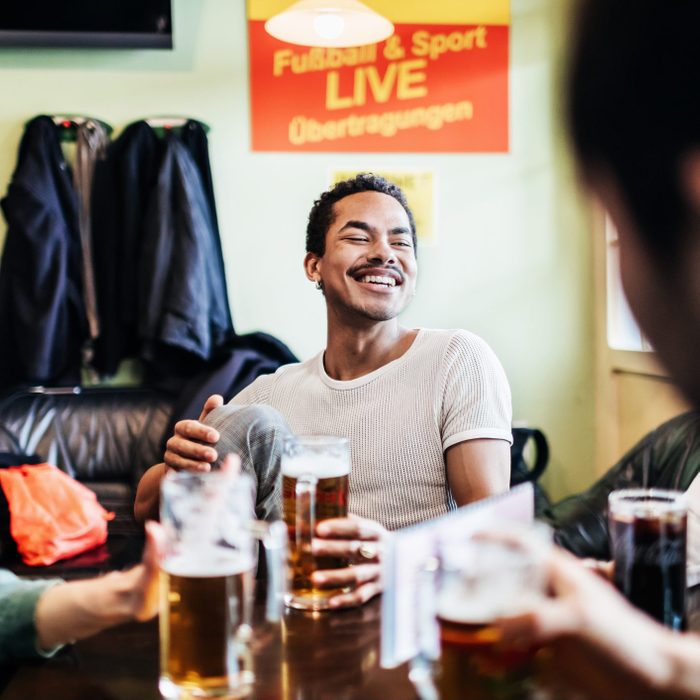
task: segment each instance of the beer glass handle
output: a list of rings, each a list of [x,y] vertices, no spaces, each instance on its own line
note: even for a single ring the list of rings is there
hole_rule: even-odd
[[[435,610],[436,604],[436,581],[438,562],[437,557],[429,557],[418,573],[416,584],[416,643],[417,653],[410,663],[409,678],[417,692],[420,700],[438,700],[439,695],[435,682],[436,663],[439,656],[439,645],[436,634]]]
[[[271,622],[279,622],[284,606],[284,596],[286,592],[286,578],[285,574],[287,545],[287,527],[282,521],[276,521],[269,523],[254,521],[252,529],[253,536],[262,542],[266,558],[268,582],[266,609],[266,621]]]
[[[305,474],[298,478],[295,489],[296,503],[295,537],[296,553],[300,570],[310,577],[315,569],[315,564],[312,549],[312,544],[315,531],[316,519],[316,494],[317,476]]]

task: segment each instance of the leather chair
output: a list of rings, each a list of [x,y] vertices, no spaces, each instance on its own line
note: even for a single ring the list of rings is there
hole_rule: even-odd
[[[607,520],[607,499],[610,492],[617,489],[643,487],[666,489],[686,490],[700,469],[700,412],[692,411],[675,417],[649,433],[634,446],[600,479],[584,492],[569,497],[545,509],[538,517],[550,524],[555,530],[555,541],[578,556],[600,559],[610,559]]]

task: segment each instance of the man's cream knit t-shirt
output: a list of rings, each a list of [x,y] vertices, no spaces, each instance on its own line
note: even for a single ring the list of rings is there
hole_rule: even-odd
[[[447,485],[444,453],[450,446],[469,439],[492,438],[512,441],[511,426],[512,411],[510,389],[502,366],[489,346],[476,335],[462,330],[438,330],[420,329],[412,345],[401,357],[366,375],[349,381],[334,380],[325,373],[322,352],[306,362],[282,366],[274,374],[261,376],[231,400],[233,404],[264,404],[276,408],[287,421],[292,431],[299,435],[330,435],[348,437],[351,447],[350,512],[378,521],[390,530],[404,527],[445,513],[455,507]]]

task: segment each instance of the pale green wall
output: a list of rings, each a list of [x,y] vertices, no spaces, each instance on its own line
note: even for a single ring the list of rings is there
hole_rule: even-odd
[[[322,347],[326,336],[323,300],[306,280],[301,267],[305,221],[311,202],[326,186],[330,169],[432,169],[437,175],[438,246],[420,250],[419,294],[403,319],[407,325],[466,328],[483,336],[499,354],[512,384],[515,418],[543,427],[550,439],[553,453],[548,485],[557,496],[588,484],[593,471],[592,322],[589,245],[564,157],[555,106],[556,77],[562,33],[559,27],[562,0],[512,0],[511,153],[503,155],[254,154],[249,149],[247,47],[243,0],[174,0],[175,51],[0,50],[0,191],[9,180],[23,123],[34,114],[68,112],[93,114],[119,127],[146,115],[187,114],[209,122],[214,176],[234,322],[239,333],[261,329],[281,337],[304,359]]]

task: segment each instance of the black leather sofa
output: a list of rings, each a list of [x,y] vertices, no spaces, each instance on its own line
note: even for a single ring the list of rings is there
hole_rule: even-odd
[[[18,452],[37,455],[54,464],[94,490],[103,506],[117,515],[109,524],[109,538],[105,546],[41,570],[42,575],[55,573],[71,577],[122,567],[138,559],[142,544],[142,531],[133,518],[133,503],[137,484],[145,470],[162,459],[164,444],[172,429],[173,414],[177,409],[177,397],[145,388],[46,389],[38,388],[0,397],[0,452]],[[648,435],[587,491],[551,505],[537,482],[547,465],[548,449],[546,438],[539,431],[526,428],[514,428],[514,445],[512,450],[513,484],[532,479],[536,485],[536,513],[554,527],[558,542],[578,555],[606,558],[608,554],[606,515],[607,495],[612,489],[638,485],[645,483],[665,488],[686,488],[700,468],[700,413],[693,412],[675,418]],[[27,576],[38,571],[24,566],[4,538],[0,538],[0,564]]]
[[[40,569],[43,576],[55,574],[70,578],[126,566],[139,558],[143,540],[141,527],[135,523],[133,516],[135,490],[141,476],[149,466],[162,460],[163,446],[168,431],[175,401],[171,395],[140,388],[51,389],[35,388],[4,396],[0,401],[0,452],[36,455],[60,468],[93,490],[101,504],[116,516],[108,525],[108,544],[76,557]],[[38,569],[22,565],[12,542],[5,521],[0,538],[0,564],[22,575],[35,575]],[[0,521],[7,518],[6,502],[0,510]]]

